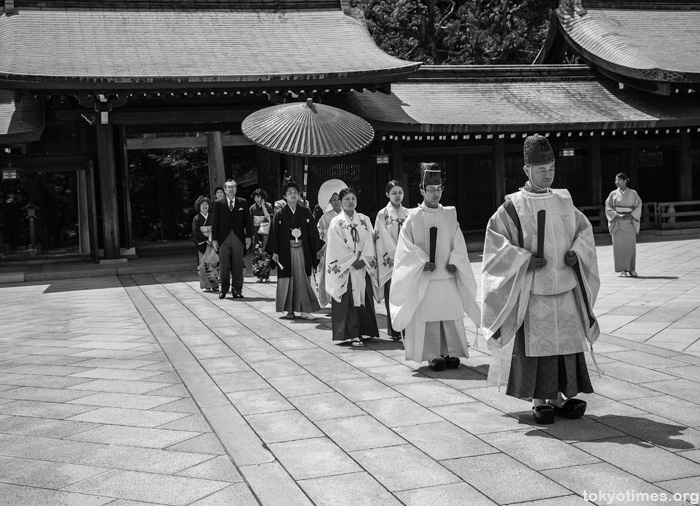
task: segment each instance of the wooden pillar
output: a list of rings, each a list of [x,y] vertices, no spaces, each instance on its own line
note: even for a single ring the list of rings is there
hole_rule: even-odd
[[[90,236],[89,216],[88,207],[88,189],[87,174],[85,170],[76,170],[77,180],[78,217],[79,253],[91,253]]]
[[[208,163],[209,181],[211,198],[215,198],[215,188],[219,186],[223,188],[226,179],[222,141],[222,136],[219,130],[214,132],[207,132]]]
[[[679,156],[678,160],[679,172],[679,197],[681,201],[689,201],[693,200],[692,161],[691,144],[690,133],[686,130],[682,130],[680,134]]]
[[[114,138],[114,131],[113,126],[106,124],[97,124],[96,131],[100,188],[104,246],[104,260],[120,259],[119,222],[119,213],[117,195],[117,185]]]
[[[504,201],[506,194],[505,154],[505,139],[497,138],[494,143],[494,167],[495,171],[494,192],[494,209],[498,208]]]
[[[633,136],[629,144],[628,158],[629,162],[629,173],[627,174],[631,180],[631,185],[634,187],[639,188],[639,184],[638,149],[638,145],[636,136]]]
[[[120,148],[121,181],[123,198],[122,201],[122,214],[124,222],[123,227],[124,235],[123,239],[124,243],[124,247],[128,250],[134,247],[133,241],[131,208],[130,199],[130,188],[128,154],[126,138],[126,126],[121,125],[118,131],[118,136]]]
[[[593,136],[590,138],[589,149],[590,171],[591,195],[591,205],[598,206],[602,205],[602,174],[601,151],[601,141],[600,132],[595,132]]]
[[[87,208],[88,231],[91,257],[95,262],[99,262],[99,244],[97,220],[97,210],[95,186],[95,173],[93,160],[89,160],[86,165],[85,176],[86,174],[86,188]]]

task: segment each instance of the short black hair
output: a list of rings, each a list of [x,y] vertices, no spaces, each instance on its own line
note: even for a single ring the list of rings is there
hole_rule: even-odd
[[[283,185],[282,190],[282,195],[286,195],[287,192],[289,188],[295,188],[298,192],[300,191],[299,187],[296,182],[292,181],[288,181]]]
[[[257,189],[253,191],[252,196],[253,200],[255,197],[259,195],[263,200],[267,200],[268,196],[266,191],[262,189],[258,188]]]
[[[622,172],[616,174],[616,178],[618,178],[622,180],[628,181],[629,179],[629,178],[626,173]]]
[[[214,191],[214,194],[216,194],[216,192],[220,190],[225,193],[225,191],[223,187],[219,186],[217,186]]]

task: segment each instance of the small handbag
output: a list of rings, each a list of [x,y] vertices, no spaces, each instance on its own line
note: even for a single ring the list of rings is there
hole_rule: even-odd
[[[263,223],[259,226],[258,233],[262,235],[269,234],[270,230],[270,221]]]

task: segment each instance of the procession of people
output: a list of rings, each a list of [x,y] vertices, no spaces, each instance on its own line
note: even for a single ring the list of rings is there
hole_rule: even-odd
[[[198,250],[200,287],[207,292],[221,290],[219,297],[225,299],[230,286],[232,298],[243,298],[243,256],[254,245],[252,271],[258,282],[268,282],[271,268],[277,271],[276,309],[284,320],[316,320],[316,313],[330,303],[332,339],[359,349],[367,339],[380,338],[374,303],[386,304],[386,334],[404,346],[406,360],[426,364],[434,372],[456,369],[470,357],[464,322],[465,317],[482,330],[492,354],[488,380],[506,385],[505,394],[531,402],[533,420],[540,424],[552,424],[557,416],[575,419],[584,415],[587,403],[575,396],[593,391],[584,353],[591,349],[600,332],[593,310],[600,285],[592,226],[565,189],[554,189],[555,157],[547,138],[536,134],[526,138],[523,147],[525,183],[519,191],[508,195],[486,225],[481,282],[481,301],[477,301],[477,285],[455,208],[440,204],[445,183],[438,163],[422,163],[418,185],[423,202],[407,210],[403,205],[404,183],[392,179],[386,186],[387,205],[378,211],[374,225],[358,208],[357,191],[336,178],[321,185],[314,215],[302,199],[299,185],[287,177],[281,199],[271,206],[263,189],[254,191],[255,203],[250,208],[236,195],[237,183],[230,179],[224,186],[225,196],[213,202],[202,196],[197,201],[192,233]],[[634,250],[641,200],[627,185],[628,177],[620,172],[606,206],[615,252],[615,270],[636,277]],[[215,252],[220,255],[219,268],[212,257]]]

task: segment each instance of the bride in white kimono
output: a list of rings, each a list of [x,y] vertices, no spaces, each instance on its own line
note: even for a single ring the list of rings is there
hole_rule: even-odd
[[[326,290],[332,299],[332,322],[333,340],[351,340],[352,346],[363,347],[362,336],[379,337],[374,306],[374,295],[378,290],[377,264],[373,230],[370,219],[366,216],[355,211],[357,200],[355,190],[346,187],[340,193],[342,212],[331,220],[327,235],[326,265],[325,280]]]
[[[611,192],[606,200],[605,209],[609,231],[612,236],[615,272],[620,272],[621,277],[628,276],[637,277],[636,266],[636,238],[639,232],[642,209],[642,201],[635,190],[627,187],[629,179],[625,173],[617,173],[615,181],[617,189]]]

